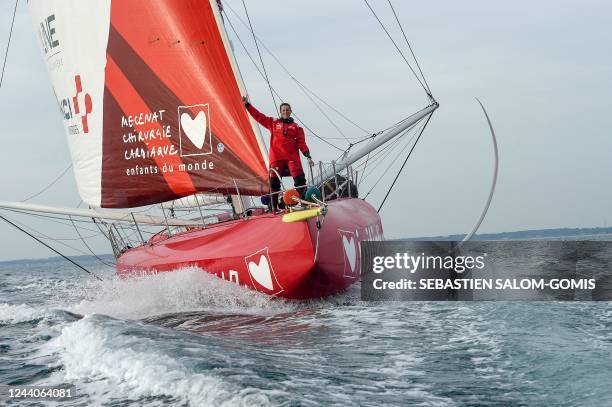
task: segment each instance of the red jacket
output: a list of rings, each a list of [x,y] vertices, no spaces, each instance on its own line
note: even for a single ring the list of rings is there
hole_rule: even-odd
[[[307,157],[310,157],[309,153],[309,149],[305,141],[304,130],[291,119],[285,121],[266,116],[253,107],[252,105],[248,104],[247,109],[254,119],[271,132],[270,151],[270,163],[277,161],[293,161],[300,162],[299,150]]]

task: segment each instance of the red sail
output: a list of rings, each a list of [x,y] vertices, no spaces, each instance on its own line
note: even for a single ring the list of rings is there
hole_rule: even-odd
[[[84,200],[91,205],[111,208],[140,206],[175,199],[201,191],[229,194],[258,195],[267,192],[267,155],[257,127],[242,106],[241,97],[246,93],[225,32],[216,0],[77,0],[34,0],[29,3],[36,27],[41,27],[41,38],[53,38],[53,53],[46,54],[50,46],[42,44],[58,100],[62,108],[80,193]]]
[[[200,191],[236,193],[236,186],[244,195],[259,195],[267,190],[267,170],[261,141],[241,102],[238,73],[224,34],[216,1],[182,1],[116,0],[111,2],[111,15],[107,54],[102,177],[102,207],[130,207],[173,199]]]

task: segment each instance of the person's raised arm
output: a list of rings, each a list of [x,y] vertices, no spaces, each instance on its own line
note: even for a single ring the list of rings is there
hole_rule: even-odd
[[[251,116],[259,123],[266,128],[271,129],[274,119],[265,115],[252,106],[246,96],[242,96],[242,101],[245,107]]]

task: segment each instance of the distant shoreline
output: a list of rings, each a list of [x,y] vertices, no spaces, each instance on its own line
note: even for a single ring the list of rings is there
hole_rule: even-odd
[[[608,235],[612,235],[612,227],[596,227],[594,228],[560,228],[550,229],[528,230],[509,232],[476,234],[471,240],[508,240],[533,239],[574,237]],[[440,240],[455,241],[462,240],[465,235],[459,234],[454,235],[407,238],[400,240],[419,240],[436,241]],[[401,239],[392,239],[396,241]]]
[[[495,233],[477,234],[471,240],[510,240],[533,239],[555,239],[567,237],[582,237],[608,235],[612,235],[612,227],[597,227],[593,228],[567,228],[545,229]],[[454,235],[404,238],[398,239],[388,239],[391,240],[430,241],[458,241],[463,239],[465,235],[455,234]],[[0,261],[0,265],[8,265],[17,263],[34,262],[66,261],[57,255],[52,257],[28,259],[23,259]],[[82,255],[68,257],[78,262],[84,262],[97,260],[94,256]],[[98,256],[104,259],[113,261],[114,257],[111,253]]]
[[[31,262],[32,263],[57,262],[67,262],[65,259],[59,256],[51,256],[53,257],[39,258],[32,258],[24,259],[8,260],[0,261],[0,266],[15,264],[19,263],[20,264]],[[91,255],[76,255],[74,256],[68,255],[69,258],[78,263],[85,263],[89,261],[95,261],[99,263],[99,260],[95,256]],[[112,261],[116,260],[112,254],[103,254],[98,256],[100,258],[104,260]]]

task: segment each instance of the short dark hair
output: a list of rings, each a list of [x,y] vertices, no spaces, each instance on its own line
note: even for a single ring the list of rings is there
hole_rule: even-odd
[[[291,105],[288,103],[284,102],[280,104],[279,108],[279,112],[281,111],[283,106],[285,106],[289,107],[290,110],[292,110]]]

